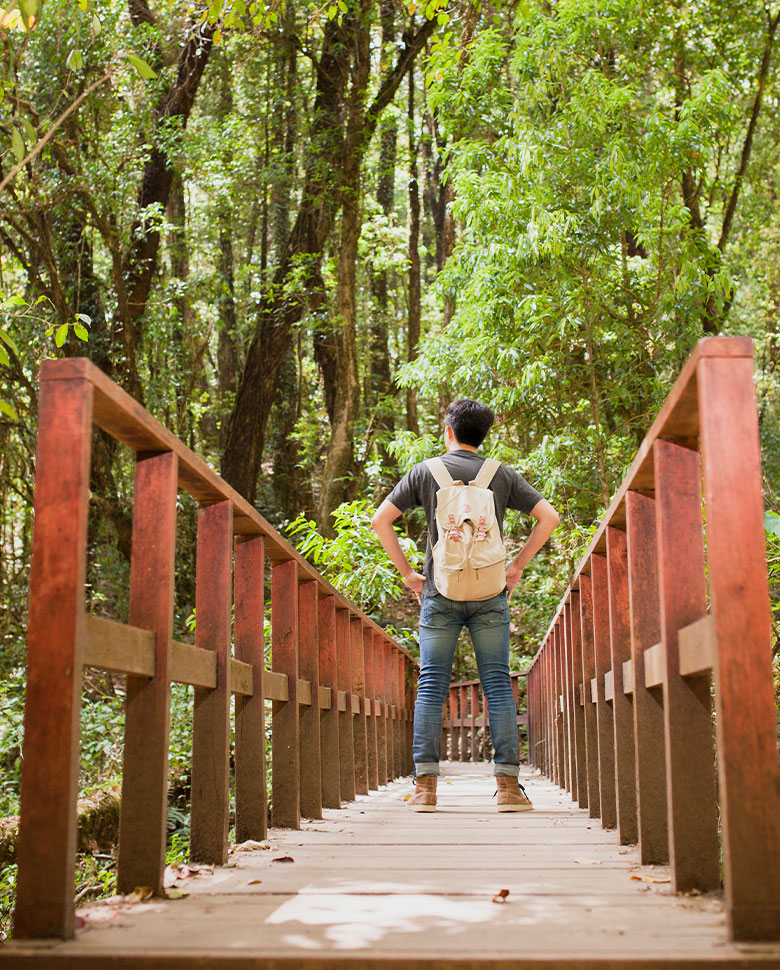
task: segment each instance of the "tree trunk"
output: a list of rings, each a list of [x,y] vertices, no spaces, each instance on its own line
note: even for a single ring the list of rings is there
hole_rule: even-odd
[[[407,248],[409,267],[409,299],[407,345],[407,361],[413,361],[417,356],[417,347],[420,337],[421,315],[421,276],[419,250],[420,220],[420,203],[418,173],[418,148],[415,127],[415,97],[414,68],[409,71],[408,114],[409,166],[408,191],[408,243]],[[417,408],[417,389],[409,386],[406,392],[406,419],[407,429],[415,434],[419,434],[419,426]]]

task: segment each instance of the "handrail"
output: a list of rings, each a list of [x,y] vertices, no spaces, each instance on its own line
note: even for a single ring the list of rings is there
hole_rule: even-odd
[[[440,749],[442,757],[454,761],[475,761],[491,760],[490,748],[489,720],[486,697],[480,687],[480,681],[476,679],[451,684],[443,707],[442,730]],[[527,728],[528,714],[519,712],[519,678],[527,676],[527,671],[510,672],[511,684],[518,712],[516,725]]]
[[[764,539],[760,455],[752,364],[753,344],[749,338],[705,338],[697,344],[651,428],[567,588],[528,674],[530,761],[563,788],[605,828],[618,828],[620,843],[639,843],[642,864],[669,863],[675,892],[718,890],[721,886],[719,820],[729,932],[734,940],[780,939],[780,785],[770,643],[770,615]],[[717,792],[713,740],[713,696],[717,745]]]
[[[265,700],[272,700],[272,822],[277,825],[299,828],[301,815],[313,817],[411,770],[412,656],[380,627],[328,583],[244,498],[87,359],[46,360],[41,367],[33,539],[27,645],[28,664],[14,935],[20,939],[73,936],[81,684],[84,665],[126,673],[126,714],[117,878],[120,893],[143,885],[163,894],[167,803],[170,682],[194,684],[191,826],[191,858],[197,862],[224,864],[228,850],[231,693],[235,695],[235,801],[237,838],[261,840],[266,834]],[[93,423],[136,452],[128,624],[88,615],[84,600],[89,482]],[[196,645],[173,641],[173,618],[177,488],[197,498]],[[270,562],[272,671],[263,670],[266,559]]]

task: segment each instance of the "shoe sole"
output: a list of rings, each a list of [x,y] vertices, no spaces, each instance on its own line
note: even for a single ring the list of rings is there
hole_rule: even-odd
[[[436,805],[413,805],[409,806],[412,811],[417,812],[428,812],[428,813],[436,811]]]
[[[520,812],[529,811],[533,810],[533,805],[506,805],[498,807],[498,812]]]

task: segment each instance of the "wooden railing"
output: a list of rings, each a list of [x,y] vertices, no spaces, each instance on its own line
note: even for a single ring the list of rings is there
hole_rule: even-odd
[[[238,841],[266,836],[265,699],[272,700],[272,822],[298,828],[301,814],[312,818],[411,769],[412,657],[369,618],[334,590],[244,499],[87,359],[70,359],[43,363],[41,376],[28,634],[28,666],[15,921],[15,937],[70,937],[73,933],[81,684],[84,665],[126,673],[126,714],[117,879],[120,893],[141,885],[163,892],[167,808],[170,682],[195,686],[191,791],[191,856],[193,861],[223,864],[228,852],[231,693],[235,695],[235,822]],[[92,423],[136,452],[128,625],[85,613],[86,550]],[[195,645],[173,641],[177,488],[198,500]],[[272,671],[264,671],[263,652],[266,562],[270,563]]]
[[[617,828],[621,843],[639,843],[642,863],[670,863],[673,888],[679,892],[718,890],[721,885],[720,850],[730,933],[737,940],[780,939],[780,776],[770,650],[770,615],[766,567],[760,457],[750,338],[711,338],[700,341],[650,430],[573,577],[528,674],[530,759],[607,828]]]
[[[473,761],[490,760],[490,746],[489,723],[486,700],[478,679],[450,685],[447,699],[443,707],[442,730],[440,749],[441,758],[455,761]],[[520,678],[525,678],[526,672],[511,672],[510,676],[516,705],[520,709]],[[524,713],[518,713],[517,719],[518,729],[528,725],[528,716]]]

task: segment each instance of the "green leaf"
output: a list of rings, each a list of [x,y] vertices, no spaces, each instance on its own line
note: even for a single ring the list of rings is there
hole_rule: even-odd
[[[27,305],[26,301],[18,294],[15,294],[8,298],[7,303],[14,306],[22,306],[26,307]]]
[[[18,420],[18,416],[17,413],[12,405],[4,401],[0,400],[0,412],[5,414],[13,420]]]
[[[19,357],[19,353],[18,348],[14,340],[4,331],[0,330],[0,339],[9,347],[10,347],[16,356]]]
[[[74,332],[79,339],[86,342],[89,336],[87,329],[77,322],[73,324],[74,328]]]
[[[132,53],[125,54],[126,59],[137,71],[144,80],[151,80],[157,78],[157,73],[143,59]]]
[[[780,538],[780,517],[777,513],[770,511],[766,511],[764,517],[764,522],[765,532],[776,537]]]
[[[66,60],[66,67],[70,70],[76,72],[80,71],[83,67],[83,55],[79,49],[72,49]]]
[[[12,149],[18,163],[22,162],[25,156],[25,147],[23,138],[18,128],[14,126],[12,129],[12,135],[11,139]]]
[[[63,346],[66,339],[69,326],[69,324],[65,323],[58,327],[55,334],[55,344],[58,348]]]
[[[39,5],[38,0],[19,0],[19,8],[25,28],[30,29],[32,19],[36,17]]]
[[[0,343],[0,364],[6,366],[10,366],[10,360],[7,352],[4,347]]]
[[[92,321],[90,316],[86,314],[82,313],[77,313],[76,316],[77,319],[88,325],[90,325]]]
[[[21,121],[29,143],[33,145],[37,142],[38,138],[36,130],[27,118],[22,118]]]
[[[93,12],[91,21],[93,33],[95,37],[99,36],[102,31],[102,25],[100,20],[97,15]]]

